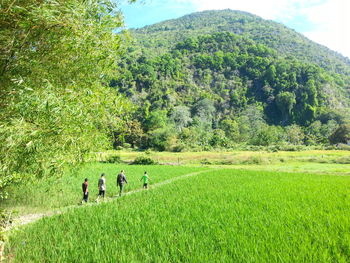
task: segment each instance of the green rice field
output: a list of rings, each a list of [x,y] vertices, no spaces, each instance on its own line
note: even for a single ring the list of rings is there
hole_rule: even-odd
[[[94,206],[82,206],[62,214],[44,218],[36,222],[12,231],[5,248],[7,259],[11,262],[350,262],[350,176],[344,176],[309,173],[292,173],[218,168],[143,191],[137,192]],[[195,168],[171,166],[153,166],[146,169],[155,182],[197,171],[203,171],[206,167]],[[87,175],[97,181],[98,174],[95,169],[96,174],[90,175],[86,169],[77,179],[62,179],[62,187],[68,185],[71,190],[63,190],[72,202],[80,198],[72,193],[79,192],[81,179]],[[126,170],[130,182],[129,190],[139,187],[138,179],[145,167],[129,166]],[[66,204],[52,197],[52,200],[28,201],[30,206],[60,207]],[[104,166],[104,171],[112,176],[120,167],[112,166]],[[21,198],[19,204],[25,206],[25,202]],[[36,197],[42,196],[41,189]],[[107,182],[115,180],[107,177]],[[110,195],[117,193],[111,189]],[[36,195],[30,191],[30,196]]]
[[[45,211],[64,207],[78,204],[82,199],[82,191],[81,186],[85,178],[89,178],[89,201],[95,201],[98,194],[98,188],[97,186],[101,173],[105,173],[106,183],[106,197],[109,198],[117,196],[119,190],[116,184],[116,178],[120,170],[124,169],[128,182],[125,186],[124,192],[126,193],[142,186],[140,179],[144,172],[147,171],[151,180],[150,184],[155,184],[175,177],[194,172],[207,170],[209,168],[199,167],[180,167],[153,165],[144,166],[138,165],[104,164],[106,163],[90,163],[68,172],[63,177],[57,178],[46,178],[39,180],[35,179],[23,184],[17,185],[9,190],[11,198],[1,204],[3,208],[8,209],[19,215]]]

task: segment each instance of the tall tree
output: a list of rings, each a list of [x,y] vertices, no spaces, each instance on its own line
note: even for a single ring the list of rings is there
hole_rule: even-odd
[[[294,93],[288,92],[280,92],[276,97],[276,102],[277,106],[281,112],[282,114],[282,119],[283,119],[282,123],[286,123],[288,121],[293,108],[296,103],[296,97]]]
[[[185,106],[178,106],[174,108],[172,114],[171,113],[171,118],[174,122],[175,123],[175,127],[180,131],[185,127],[192,122],[191,114],[189,108]]]
[[[350,142],[350,124],[342,124],[331,134],[329,138],[330,142],[334,144],[338,143],[342,143],[349,144]]]
[[[121,115],[129,106],[106,85],[115,63],[118,59],[124,39],[124,34],[114,34],[116,29],[122,27],[122,20],[113,1],[99,0],[82,1],[73,0],[40,1],[32,0],[3,0],[0,4],[0,111],[0,168],[1,178],[0,187],[10,179],[28,174],[44,175],[57,173],[64,162],[77,162],[82,161],[86,153],[111,146],[111,128],[117,129]]]

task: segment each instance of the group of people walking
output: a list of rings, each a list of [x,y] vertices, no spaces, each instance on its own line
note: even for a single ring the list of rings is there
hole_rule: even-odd
[[[98,196],[96,200],[98,202],[101,196],[103,198],[105,197],[106,187],[106,180],[105,175],[106,174],[102,173],[98,181],[98,189],[99,191]],[[126,178],[124,170],[121,170],[117,177],[116,183],[119,188],[119,196],[121,196],[124,188],[124,184],[126,183],[127,184],[128,182]],[[88,178],[85,178],[85,179],[82,185],[83,197],[82,203],[83,202],[88,202],[89,191],[88,186]],[[147,189],[148,187],[148,181],[150,180],[146,171],[145,171],[143,175],[139,181],[143,181],[143,188]]]

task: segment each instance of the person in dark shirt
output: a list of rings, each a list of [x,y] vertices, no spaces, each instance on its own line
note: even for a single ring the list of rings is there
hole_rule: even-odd
[[[124,170],[120,170],[122,171],[118,174],[117,179],[117,187],[118,185],[120,190],[119,192],[119,196],[121,196],[124,186],[124,183],[128,183],[125,175]]]
[[[82,204],[85,200],[85,202],[88,202],[88,180],[86,177],[83,184],[82,185],[83,197]]]

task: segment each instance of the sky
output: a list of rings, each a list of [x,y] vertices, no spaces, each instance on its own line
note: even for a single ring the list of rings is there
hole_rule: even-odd
[[[127,28],[137,28],[163,21],[169,19],[177,18],[190,13],[205,10],[218,10],[227,8],[249,12],[265,19],[270,19],[283,24],[301,33],[310,39],[342,54],[350,59],[350,0],[140,0],[136,3],[130,4],[125,0],[119,0],[119,6],[124,15]]]

